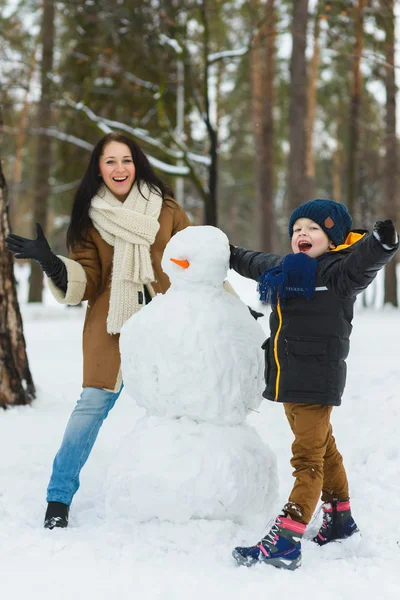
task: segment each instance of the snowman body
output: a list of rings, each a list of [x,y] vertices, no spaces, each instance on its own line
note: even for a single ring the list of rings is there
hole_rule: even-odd
[[[263,379],[263,360],[261,347],[264,337],[261,329],[252,318],[246,306],[236,297],[224,290],[222,284],[217,288],[210,288],[205,291],[169,289],[166,294],[156,296],[147,307],[129,320],[123,329],[120,342],[123,377],[127,391],[148,414],[173,418],[186,416],[195,420],[224,425],[241,424],[250,411],[258,408],[262,399]]]
[[[229,248],[226,236],[218,229],[211,227],[189,227],[173,237],[166,247],[162,265],[171,280],[171,288],[163,295],[156,296],[149,305],[133,316],[122,328],[120,340],[123,379],[127,393],[147,412],[123,442],[108,476],[108,504],[142,521],[156,517],[177,522],[186,521],[191,518],[230,519],[241,522],[266,514],[276,495],[277,485],[275,457],[254,429],[246,423],[247,414],[258,408],[262,398],[264,365],[261,347],[264,337],[261,329],[240,299],[224,290],[222,284],[228,268]],[[171,258],[189,263],[187,269],[172,262]]]

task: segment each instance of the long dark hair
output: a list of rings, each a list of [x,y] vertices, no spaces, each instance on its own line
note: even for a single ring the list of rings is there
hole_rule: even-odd
[[[95,196],[102,184],[102,180],[99,176],[99,162],[105,146],[109,143],[114,141],[124,144],[129,147],[135,167],[135,182],[140,190],[140,183],[145,182],[156,193],[161,193],[164,201],[165,196],[173,197],[173,192],[171,188],[160,180],[155,173],[148,159],[135,141],[125,135],[118,133],[109,133],[102,137],[95,146],[92,152],[87,169],[80,183],[74,198],[70,222],[67,232],[67,245],[68,249],[73,249],[79,242],[83,241],[92,223],[89,214],[89,210],[92,198]]]

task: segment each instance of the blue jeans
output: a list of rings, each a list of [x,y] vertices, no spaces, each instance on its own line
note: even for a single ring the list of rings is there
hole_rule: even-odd
[[[47,502],[55,501],[70,505],[74,495],[78,489],[80,484],[79,480],[80,472],[87,460],[94,444],[101,426],[103,422],[114,405],[121,392],[122,388],[116,393],[99,388],[85,387],[68,422],[60,448],[54,460],[52,473],[47,490]]]

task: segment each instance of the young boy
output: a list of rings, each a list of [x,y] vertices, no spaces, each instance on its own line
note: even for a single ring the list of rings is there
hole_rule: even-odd
[[[323,508],[323,524],[314,540],[319,545],[350,536],[358,530],[351,514],[348,483],[341,455],[337,449],[330,422],[332,407],[340,405],[346,378],[346,360],[349,350],[349,339],[352,329],[353,307],[356,296],[370,284],[380,269],[390,261],[398,248],[398,237],[391,220],[376,223],[372,234],[351,231],[352,219],[344,205],[330,200],[316,199],[299,206],[290,216],[289,233],[293,253],[283,258],[277,255],[251,251],[231,246],[231,267],[243,276],[257,280],[261,300],[272,304],[270,323],[271,336],[264,342],[266,387],[264,397],[284,404],[285,413],[294,435],[291,464],[294,469],[295,482],[288,501],[269,532],[255,547],[236,547],[232,554],[239,563],[249,565],[262,562],[278,567],[293,570],[301,565],[301,539],[312,516],[322,492]]]

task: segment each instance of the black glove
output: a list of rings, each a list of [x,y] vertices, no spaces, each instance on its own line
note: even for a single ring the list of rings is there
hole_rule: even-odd
[[[253,309],[249,306],[248,307],[248,308],[250,312],[254,319],[256,319],[260,318],[264,316],[264,314]]]
[[[397,234],[393,223],[390,219],[383,221],[377,221],[374,226],[374,230],[377,234],[381,243],[385,245],[393,248],[396,244]]]
[[[36,240],[28,239],[11,233],[5,240],[8,250],[15,253],[17,259],[33,259],[42,264],[46,264],[54,256],[41,227],[39,223],[36,224],[37,236]]]
[[[36,240],[28,239],[11,233],[5,240],[7,249],[15,254],[17,259],[32,259],[37,261],[40,265],[42,269],[54,282],[56,286],[66,292],[68,279],[65,264],[51,250],[40,224],[36,223],[37,236]]]

